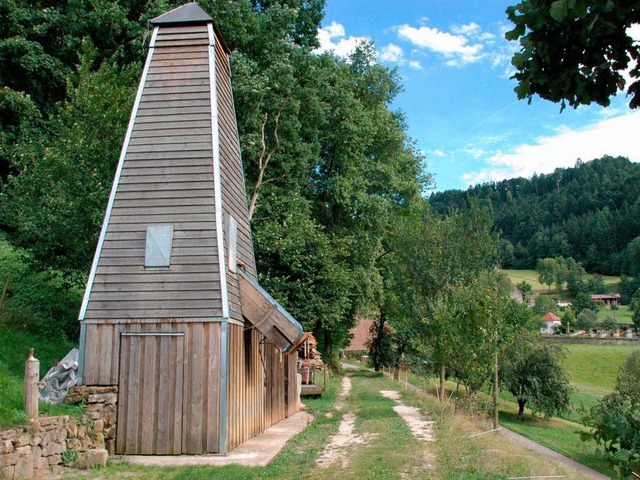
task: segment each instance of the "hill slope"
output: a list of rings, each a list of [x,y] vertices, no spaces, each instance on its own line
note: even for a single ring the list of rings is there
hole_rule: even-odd
[[[561,256],[574,258],[583,264],[587,270],[605,274],[617,275],[628,272],[632,266],[627,262],[625,251],[630,241],[640,235],[640,165],[630,162],[627,158],[607,156],[587,162],[577,161],[574,168],[558,168],[551,174],[535,175],[530,179],[518,178],[474,186],[465,191],[453,190],[431,194],[429,201],[435,211],[443,215],[453,208],[465,210],[470,198],[478,198],[490,205],[494,211],[496,229],[503,235],[502,261],[504,268],[533,268],[538,258]]]

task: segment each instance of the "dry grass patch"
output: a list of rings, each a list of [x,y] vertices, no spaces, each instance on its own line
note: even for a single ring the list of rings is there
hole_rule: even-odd
[[[486,422],[471,419],[464,415],[444,412],[438,420],[438,460],[442,473],[441,480],[457,480],[504,479],[514,477],[543,476],[563,476],[568,480],[582,480],[590,478],[570,467],[550,460],[538,453],[519,446],[497,432],[474,437],[469,436],[491,429]]]

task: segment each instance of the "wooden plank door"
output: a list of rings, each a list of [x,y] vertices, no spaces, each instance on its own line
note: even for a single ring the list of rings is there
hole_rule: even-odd
[[[116,442],[116,450],[118,454],[182,454],[182,446],[184,351],[184,332],[122,332],[120,343],[119,401]]]

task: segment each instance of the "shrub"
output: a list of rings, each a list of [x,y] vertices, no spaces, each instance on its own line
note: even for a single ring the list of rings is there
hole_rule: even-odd
[[[630,355],[620,369],[615,390],[601,399],[583,418],[583,424],[590,430],[581,434],[582,441],[595,440],[598,445],[598,453],[606,458],[614,467],[621,479],[632,479],[632,472],[640,473],[640,351],[636,351]]]
[[[15,248],[4,238],[0,235],[0,295],[6,287],[6,294],[0,303],[0,322],[10,328],[30,331],[45,336],[55,336],[63,334],[72,339],[77,339],[79,331],[77,316],[82,296],[81,290],[68,284],[60,272],[50,271],[36,271],[25,253]]]
[[[593,310],[589,309],[584,309],[577,315],[576,324],[576,328],[580,330],[584,330],[588,332],[596,328],[597,322],[597,315]]]
[[[600,323],[599,328],[605,331],[611,332],[617,330],[619,327],[619,325],[615,318],[611,316],[607,316],[605,320],[604,320]]]

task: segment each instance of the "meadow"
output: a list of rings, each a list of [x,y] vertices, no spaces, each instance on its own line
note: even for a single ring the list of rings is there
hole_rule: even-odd
[[[546,293],[549,291],[549,287],[540,283],[538,280],[538,273],[534,270],[503,269],[502,272],[506,274],[514,285],[523,281],[525,281],[532,285],[533,291],[535,293]],[[603,281],[606,287],[609,289],[620,282],[620,277],[614,276],[603,276]],[[551,285],[551,291],[557,293],[558,293],[554,285]]]
[[[499,408],[501,425],[566,456],[605,474],[614,476],[613,470],[595,454],[595,444],[581,442],[578,432],[584,430],[581,420],[584,414],[583,410],[595,405],[600,398],[614,389],[619,368],[631,352],[640,349],[640,343],[633,345],[571,344],[563,345],[566,355],[563,365],[574,389],[571,398],[571,408],[559,417],[547,418],[532,415],[530,410],[526,409],[523,419],[517,419],[517,405],[513,396],[508,392],[502,390]],[[433,396],[437,396],[437,381],[433,378],[428,378],[408,372],[402,372],[399,379],[401,384],[406,382],[423,389]],[[456,396],[464,396],[464,389],[449,380],[446,386],[451,403]],[[480,409],[489,408],[490,402],[488,387],[480,397],[478,405]]]
[[[611,345],[569,344],[563,346],[566,356],[563,365],[574,389],[571,398],[571,409],[559,418],[546,419],[528,414],[521,420],[516,418],[517,409],[512,397],[507,393],[502,396],[505,401],[501,404],[501,424],[537,442],[606,474],[612,474],[611,470],[594,455],[594,445],[582,443],[577,432],[583,430],[581,419],[584,414],[583,410],[596,404],[599,399],[614,389],[618,370],[629,354],[640,349],[640,344],[632,345]]]

